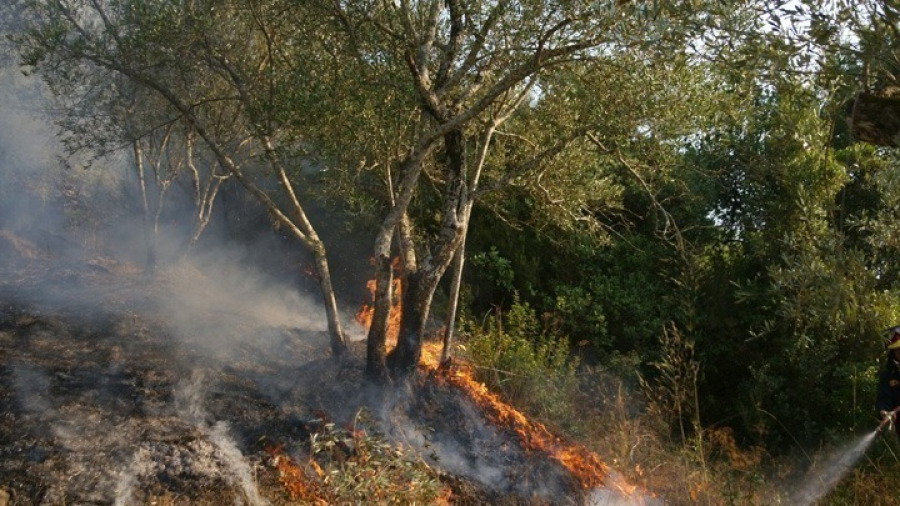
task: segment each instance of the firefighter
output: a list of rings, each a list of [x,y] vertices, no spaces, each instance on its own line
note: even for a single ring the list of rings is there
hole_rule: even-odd
[[[900,325],[889,328],[885,333],[885,348],[887,356],[884,367],[879,376],[876,404],[876,408],[882,420],[890,418],[890,422],[900,435],[900,427],[895,422],[896,411],[900,406]]]

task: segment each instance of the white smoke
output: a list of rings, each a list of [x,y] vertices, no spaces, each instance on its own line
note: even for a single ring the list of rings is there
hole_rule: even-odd
[[[233,477],[244,493],[247,501],[251,506],[261,506],[269,503],[260,494],[257,488],[253,470],[244,458],[243,454],[229,434],[229,426],[227,422],[219,421],[207,429],[207,435],[212,443],[218,448]]]
[[[189,381],[182,384],[176,391],[176,406],[180,416],[188,422],[196,426],[199,431],[216,447],[218,456],[226,466],[228,473],[227,479],[233,484],[238,486],[243,493],[244,498],[235,498],[236,504],[241,504],[244,500],[251,506],[263,506],[269,504],[260,494],[254,478],[253,470],[229,433],[229,426],[227,422],[221,421],[210,423],[206,412],[203,406],[204,390],[204,378],[203,374],[197,374]]]
[[[585,506],[662,506],[665,504],[662,500],[652,497],[645,496],[637,493],[627,494],[618,491],[614,485],[609,488],[598,488],[590,491],[587,496],[585,502]]]
[[[134,503],[134,491],[138,484],[138,476],[136,472],[136,461],[134,458],[130,465],[121,471],[116,484],[114,502],[114,506],[128,506]]]

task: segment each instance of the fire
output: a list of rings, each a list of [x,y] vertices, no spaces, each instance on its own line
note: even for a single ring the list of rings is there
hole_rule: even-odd
[[[503,401],[500,397],[488,390],[487,386],[475,379],[468,369],[457,364],[445,365],[440,363],[441,342],[431,341],[423,344],[420,368],[441,383],[455,388],[473,401],[490,421],[497,426],[509,429],[520,441],[523,448],[529,451],[542,452],[565,467],[578,482],[584,491],[604,487],[613,490],[628,498],[637,498],[637,487],[612,477],[610,468],[593,453],[584,447],[566,443],[541,423],[530,420],[522,413]],[[393,290],[394,295],[389,323],[388,339],[395,343],[398,334],[401,314],[400,297],[402,286],[399,280],[399,259],[395,259],[392,266],[395,270]],[[367,329],[371,324],[374,310],[371,304],[364,304],[357,313],[357,321]],[[374,299],[375,281],[371,279],[366,286]]]
[[[482,383],[474,379],[469,370],[458,365],[440,366],[440,342],[428,342],[423,348],[422,368],[431,373],[436,380],[453,387],[462,392],[474,402],[491,422],[498,426],[507,428],[514,433],[526,450],[545,453],[563,465],[579,483],[585,491],[600,487],[609,487],[627,497],[634,497],[637,490],[635,486],[610,478],[610,468],[594,454],[584,447],[569,444],[553,434],[542,424],[528,419],[525,415],[502,400]]]
[[[391,287],[392,289],[392,298],[391,309],[388,321],[388,331],[386,336],[388,344],[396,344],[399,333],[400,323],[402,316],[402,283],[401,279],[402,267],[399,257],[395,257],[392,262],[393,278]],[[357,312],[355,319],[363,328],[367,329],[371,326],[374,315],[374,302],[376,290],[376,282],[374,279],[368,281],[366,286],[367,290],[367,300],[361,306]]]
[[[314,481],[310,479],[302,468],[286,455],[282,446],[278,445],[265,447],[266,452],[270,454],[272,466],[277,469],[280,482],[293,500],[300,500],[306,503],[325,506],[329,503],[321,497]],[[321,478],[324,473],[315,461],[311,461],[314,470]]]

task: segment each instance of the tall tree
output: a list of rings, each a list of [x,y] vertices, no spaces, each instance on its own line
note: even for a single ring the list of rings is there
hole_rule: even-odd
[[[480,145],[491,150],[491,135],[483,135],[498,126],[493,121],[513,115],[542,96],[541,81],[566,66],[606,60],[612,55],[660,42],[669,14],[683,16],[685,11],[662,12],[649,3],[608,4],[575,2],[549,7],[543,2],[478,2],[474,3],[432,1],[413,3],[331,4],[332,20],[351,45],[361,48],[357,53],[365,66],[375,59],[389,63],[394,71],[400,63],[406,66],[402,90],[413,90],[417,108],[416,129],[394,171],[397,194],[377,236],[375,250],[377,286],[389,287],[392,239],[407,213],[423,174],[443,188],[437,202],[439,226],[425,242],[399,240],[405,262],[404,310],[399,340],[391,355],[392,368],[402,376],[418,364],[426,321],[435,289],[464,237],[473,200],[479,195],[477,162],[472,166]],[[521,158],[505,166],[506,174],[494,181],[501,186],[545,175],[544,163],[558,155],[587,129],[580,127],[561,130],[554,140],[533,151],[530,159]],[[376,322],[385,320],[389,290],[379,290],[375,316]],[[375,324],[368,337],[377,349],[383,346],[382,325]],[[380,353],[370,354],[370,371],[377,375],[384,371]],[[435,168],[430,175],[424,171],[429,165]]]

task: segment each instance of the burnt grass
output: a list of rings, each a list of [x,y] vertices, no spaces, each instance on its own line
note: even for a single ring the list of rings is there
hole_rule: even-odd
[[[407,385],[382,388],[363,381],[363,343],[354,343],[352,356],[340,362],[330,359],[326,334],[322,330],[268,324],[237,310],[203,306],[187,310],[189,325],[174,321],[168,309],[173,287],[186,280],[196,288],[205,278],[197,269],[165,270],[149,281],[135,267],[109,259],[80,260],[31,257],[0,264],[0,504],[292,504],[265,449],[280,444],[294,459],[308,459],[309,438],[326,417],[340,427],[352,423],[363,410],[371,413],[373,429],[427,463],[452,492],[450,502],[460,504],[568,504],[580,502],[570,476],[544,456],[525,453],[504,430],[491,426],[467,400],[438,386],[422,374]]]

